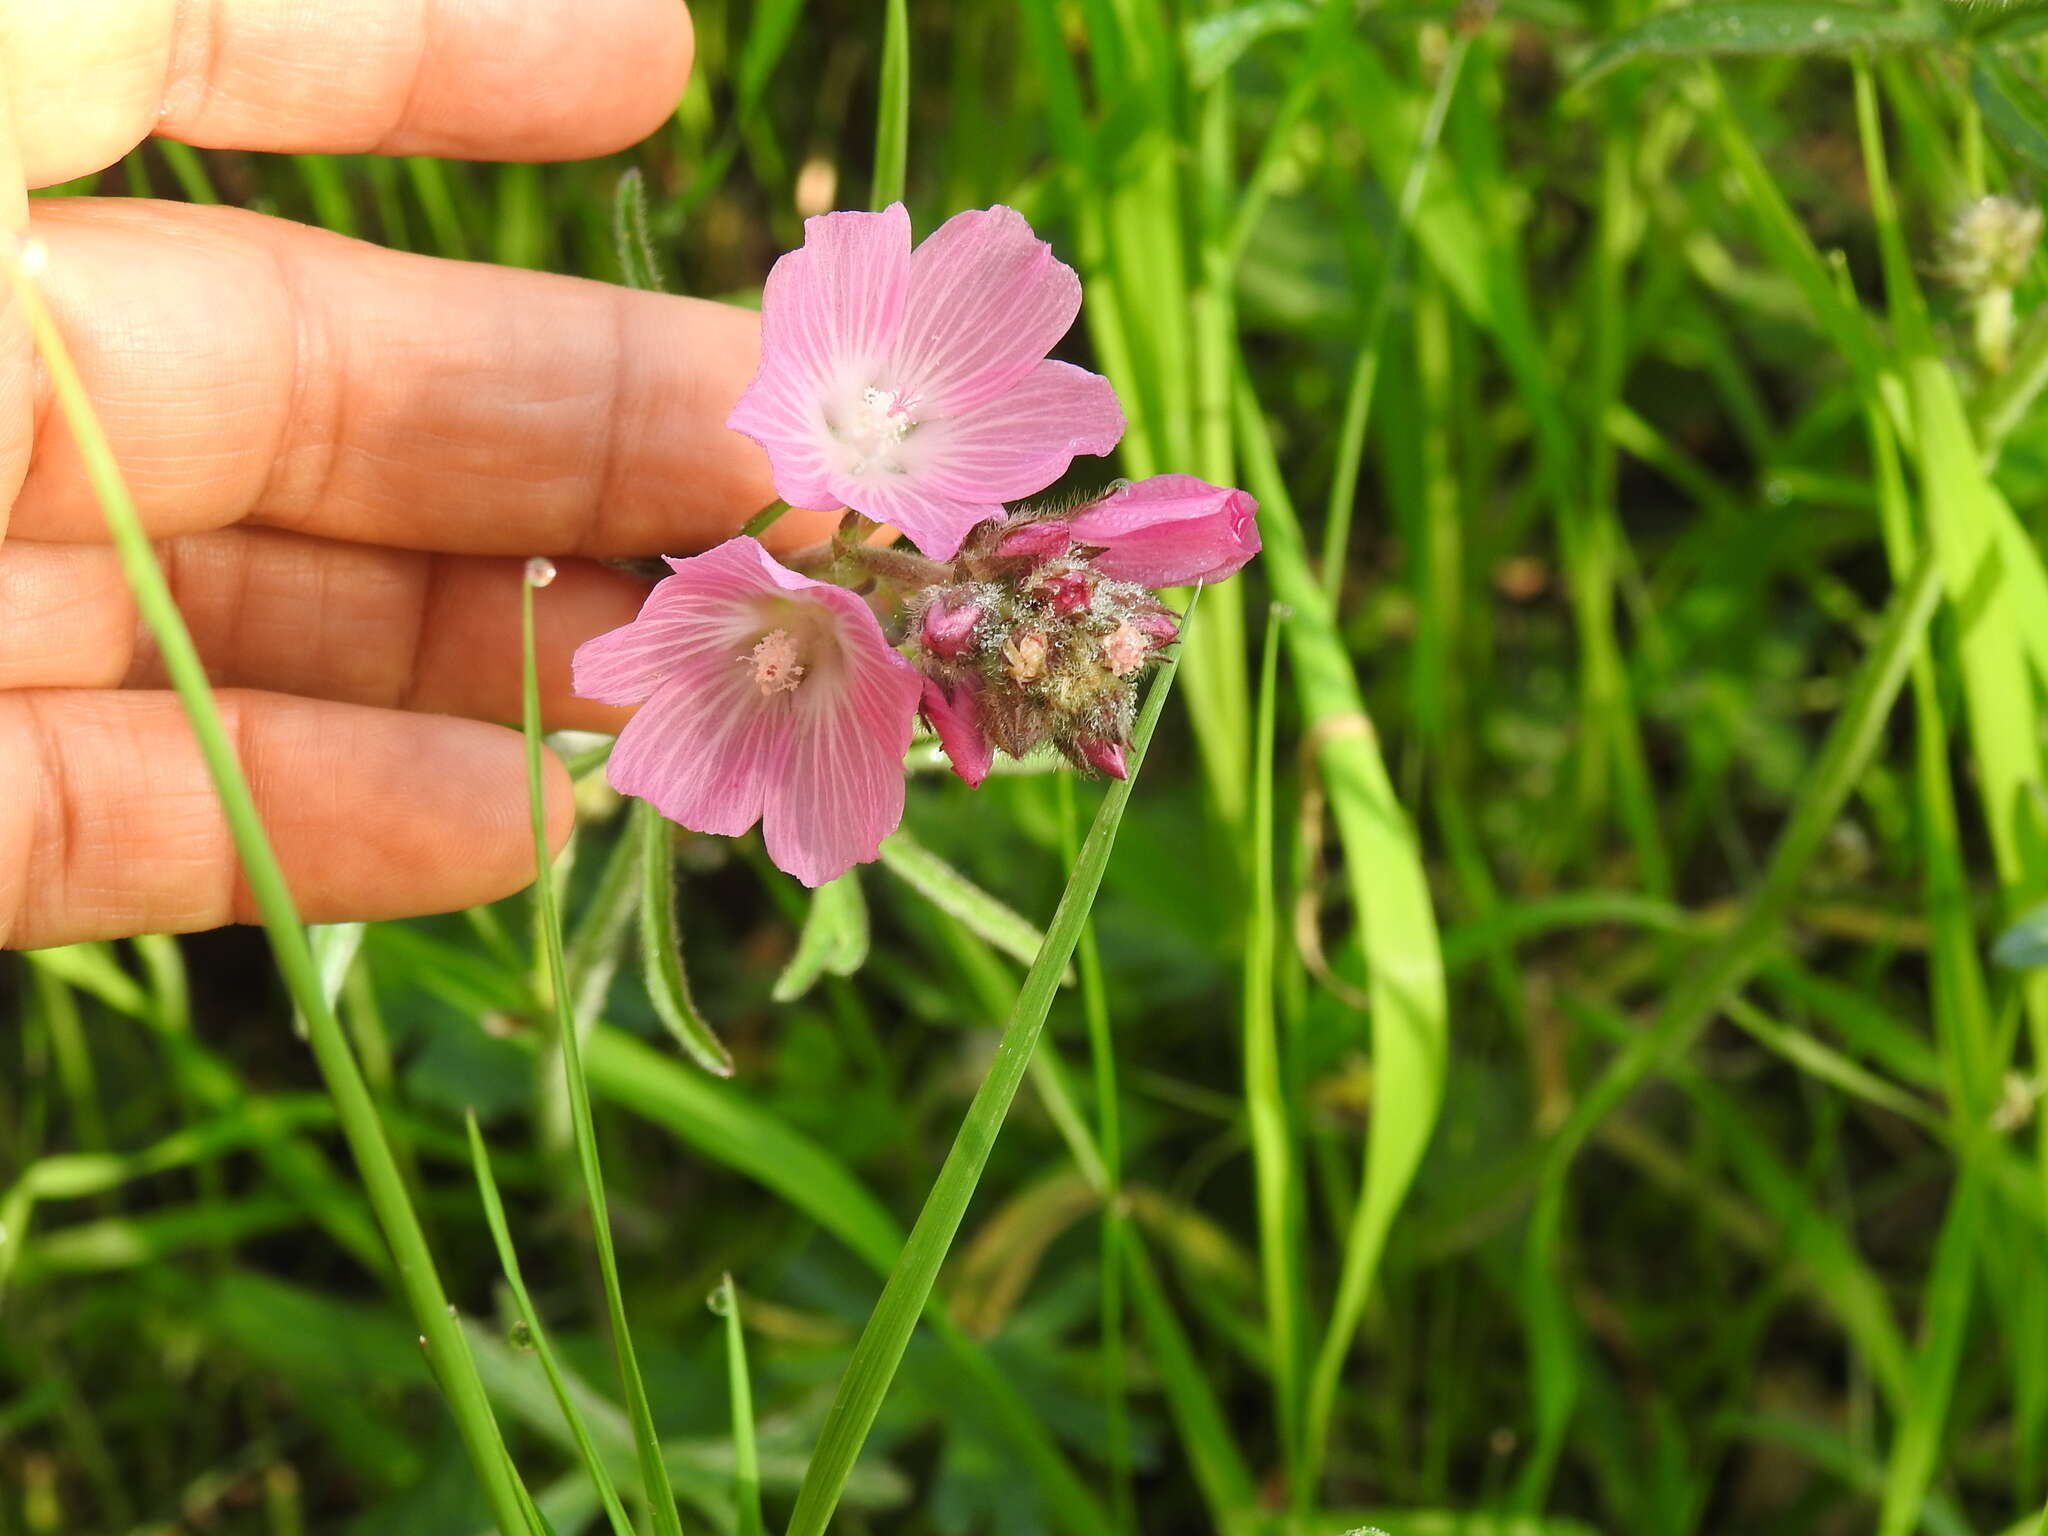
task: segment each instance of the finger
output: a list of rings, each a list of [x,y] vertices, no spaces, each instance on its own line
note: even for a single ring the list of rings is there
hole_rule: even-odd
[[[106,167],[153,132],[202,146],[284,151],[419,153],[472,158],[573,158],[616,150],[652,133],[674,106],[688,74],[692,36],[682,0],[164,0],[36,0],[0,7],[0,86],[11,104],[29,185],[50,185]]]
[[[217,696],[270,837],[306,921],[370,920],[462,908],[507,896],[531,881],[534,868],[522,745],[515,733],[478,723],[229,690]],[[193,931],[256,918],[217,796],[176,699],[165,694],[52,691],[0,695],[0,780],[11,788],[0,808],[0,947],[28,948],[137,933]],[[571,812],[567,775],[552,759],[547,767],[549,825],[557,843],[566,836]]]
[[[521,594],[525,562],[510,558],[439,556],[317,540],[269,530],[235,529],[163,542],[158,556],[213,683],[357,703],[510,722],[520,717],[522,681]],[[167,678],[139,619],[117,556],[106,546],[13,541],[0,546],[0,689],[165,687]],[[627,712],[573,697],[569,656],[583,640],[633,619],[646,595],[648,583],[596,564],[570,561],[536,598],[536,641],[544,717],[550,729],[618,730]]]
[[[396,253],[237,210],[114,200],[39,201],[34,226],[47,251],[43,285],[148,524],[159,535],[221,526],[244,518],[351,541],[477,553],[679,554],[723,539],[773,495],[764,454],[723,422],[758,362],[758,316],[732,306],[634,292],[573,278],[476,266]],[[101,516],[61,417],[41,402],[41,434],[13,526],[24,538],[101,538]],[[787,516],[774,532],[782,548],[824,537],[832,515]]]

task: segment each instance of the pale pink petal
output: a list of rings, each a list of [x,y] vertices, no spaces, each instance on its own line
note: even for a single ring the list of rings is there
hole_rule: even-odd
[[[794,573],[773,560],[757,541],[742,536],[696,558],[668,561],[674,574],[658,585],[633,623],[584,645],[575,659],[577,688],[622,704],[648,698],[620,735],[606,774],[616,789],[648,800],[670,818],[697,831],[735,836],[762,820],[771,858],[812,886],[875,854],[880,839],[900,821],[903,798],[901,760],[911,735],[921,686],[913,667],[889,646],[871,609],[853,592]],[[805,674],[792,691],[763,693],[748,651],[774,630],[803,637]]]
[[[836,475],[830,483],[840,502],[879,522],[889,524],[907,535],[921,552],[933,560],[950,560],[974,525],[1005,514],[1002,502],[972,495],[955,496],[933,493],[918,476],[904,475],[883,482]]]
[[[744,544],[765,555],[753,540],[733,540],[697,557],[667,561],[675,575],[656,584],[633,621],[582,644],[572,660],[572,687],[578,696],[620,706],[642,703],[700,651],[728,654],[753,621],[747,594],[774,588]]]
[[[763,816],[764,838],[772,861],[806,885],[816,887],[877,856],[879,842],[900,824],[904,803],[903,757],[912,735],[920,688],[918,673],[887,643],[873,614],[857,596],[838,588],[821,586],[813,595],[839,611],[841,648],[837,675],[814,675],[792,696],[795,725],[787,758],[768,784]]]
[[[923,426],[905,444],[918,487],[934,497],[1008,502],[1034,495],[1065,473],[1076,456],[1108,454],[1123,434],[1125,416],[1107,379],[1060,361],[1042,361],[1001,398],[969,414]],[[932,558],[948,558],[947,554],[924,550]]]
[[[704,664],[671,678],[625,725],[607,765],[606,778],[616,791],[650,801],[668,819],[697,832],[728,836],[744,834],[761,817],[768,786],[783,773],[793,736],[788,709],[768,708],[744,670],[730,661],[705,657]]]
[[[972,681],[962,683],[950,693],[930,677],[923,680],[922,711],[939,736],[940,743],[957,775],[971,787],[979,787],[992,767],[995,751],[979,721]]]
[[[1093,564],[1106,575],[1156,589],[1222,579],[1236,572],[1261,550],[1256,500],[1241,490],[1215,486],[1187,475],[1160,475],[1116,491],[1073,515],[1070,528],[1077,543],[1102,547]]]
[[[754,439],[769,453],[778,494],[795,506],[826,508],[837,505],[824,490],[824,443],[828,440],[827,403],[872,381],[883,359],[895,349],[910,279],[910,224],[901,203],[877,213],[838,212],[806,220],[804,246],[778,259],[763,288],[762,357],[759,370],[728,418],[728,426]]]
[[[1057,260],[1016,210],[1000,205],[954,215],[923,241],[912,255],[902,334],[892,368],[892,381],[931,414],[950,416],[969,411],[1000,396],[1039,362],[1070,328],[1081,304],[1081,286],[1074,270]]]

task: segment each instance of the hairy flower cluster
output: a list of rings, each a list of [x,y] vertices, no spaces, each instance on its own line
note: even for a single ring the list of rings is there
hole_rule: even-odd
[[[1157,651],[1178,636],[1178,620],[1145,585],[1104,574],[1095,561],[1101,550],[1075,544],[1067,522],[1027,513],[976,528],[960,552],[953,581],[925,588],[908,605],[913,661],[924,677],[924,708],[958,774],[972,786],[982,781],[996,748],[1020,759],[1050,744],[1081,770],[1123,778],[1138,678]]]
[[[1011,208],[959,213],[914,248],[901,204],[878,213],[835,213],[807,221],[804,246],[777,261],[763,291],[761,367],[727,422],[766,451],[780,495],[794,507],[845,508],[907,534],[920,555],[841,540],[843,586],[791,570],[746,536],[689,559],[673,560],[634,622],[584,643],[574,658],[578,694],[636,709],[608,763],[609,782],[693,830],[736,837],[759,822],[774,862],[813,887],[872,857],[903,814],[902,760],[919,712],[932,723],[958,775],[979,785],[999,750],[1021,757],[1051,745],[1081,769],[1124,778],[1138,679],[1179,627],[1155,591],[1227,578],[1260,550],[1255,502],[1244,492],[1173,474],[1125,484],[1071,511],[1011,511],[1058,479],[1077,456],[1110,452],[1125,422],[1109,380],[1046,356],[1077,315],[1081,284]],[[898,614],[899,651],[866,594],[877,588],[911,595]]]
[[[2041,239],[2044,225],[2042,209],[2000,196],[1988,196],[1970,203],[1957,217],[1943,238],[1941,254],[1943,276],[1968,295],[1980,296],[1989,291],[2017,287]]]

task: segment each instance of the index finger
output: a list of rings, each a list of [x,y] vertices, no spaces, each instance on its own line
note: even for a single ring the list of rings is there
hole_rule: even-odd
[[[475,159],[579,158],[621,148],[651,133],[673,108],[688,74],[692,39],[684,0],[319,0],[66,0],[0,6],[0,85],[12,117],[22,171],[31,187],[61,182],[110,165],[152,133],[204,147],[296,152],[437,154]]]

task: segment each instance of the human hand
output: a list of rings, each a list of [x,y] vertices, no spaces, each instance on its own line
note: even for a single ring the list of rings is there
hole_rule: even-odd
[[[311,8],[260,0],[70,0],[0,9],[0,174],[0,223],[46,248],[41,288],[66,336],[208,668],[280,858],[307,919],[379,918],[466,906],[508,894],[533,876],[519,737],[491,723],[518,715],[518,595],[525,556],[555,555],[562,575],[539,599],[543,704],[550,726],[615,729],[621,713],[570,696],[567,657],[578,641],[631,618],[646,588],[596,559],[699,548],[727,535],[773,495],[761,452],[722,424],[757,363],[757,321],[750,312],[572,279],[405,255],[241,210],[124,199],[27,199],[13,188],[54,185],[113,163],[151,132],[202,147],[558,160],[617,150],[661,124],[687,77],[691,36],[682,0],[337,0]],[[214,789],[134,611],[71,437],[39,376],[21,316],[0,317],[0,948],[209,927],[253,916]],[[831,515],[792,513],[774,531],[784,546],[819,538]],[[567,778],[550,762],[550,824],[567,835]]]

